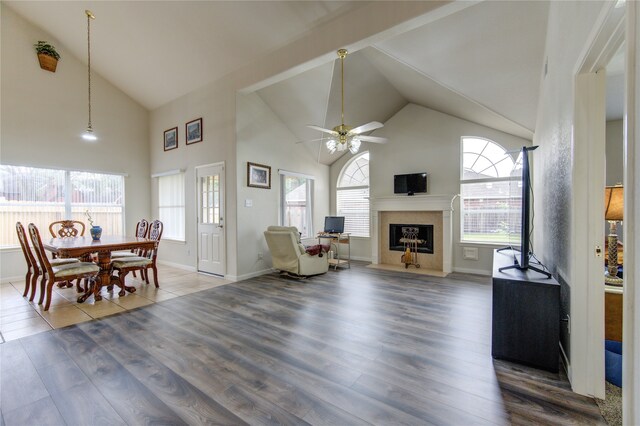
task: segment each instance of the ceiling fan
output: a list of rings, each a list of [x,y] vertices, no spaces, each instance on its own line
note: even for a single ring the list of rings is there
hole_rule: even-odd
[[[383,127],[382,123],[375,121],[370,122],[354,128],[344,124],[344,60],[348,53],[346,49],[341,49],[336,52],[341,61],[341,78],[342,82],[341,93],[341,124],[332,129],[328,129],[314,125],[309,125],[306,127],[326,133],[331,135],[325,144],[329,152],[332,154],[337,151],[343,151],[347,149],[353,154],[357,153],[362,141],[377,143],[385,143],[389,140],[383,137],[369,136],[361,134]]]

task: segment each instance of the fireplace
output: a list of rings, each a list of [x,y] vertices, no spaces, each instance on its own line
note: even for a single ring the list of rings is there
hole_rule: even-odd
[[[391,265],[401,265],[399,252],[389,250],[389,224],[433,224],[433,234],[432,239],[433,253],[417,253],[422,269],[429,269],[440,271],[446,275],[452,271],[452,238],[453,234],[452,221],[452,205],[453,195],[426,195],[422,196],[400,196],[372,197],[370,201],[371,209],[371,230],[372,264]]]
[[[418,224],[389,224],[389,250],[396,251],[405,251],[410,240],[417,240],[417,252],[433,254],[434,252],[433,235],[433,225]]]

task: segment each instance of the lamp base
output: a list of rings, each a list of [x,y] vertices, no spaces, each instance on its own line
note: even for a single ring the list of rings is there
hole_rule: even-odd
[[[605,283],[609,285],[618,286],[623,286],[623,279],[616,276],[609,275],[608,271],[605,274]]]

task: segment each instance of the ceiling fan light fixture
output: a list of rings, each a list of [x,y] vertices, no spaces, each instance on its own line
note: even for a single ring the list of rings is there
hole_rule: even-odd
[[[315,125],[307,125],[308,128],[330,134],[330,139],[325,142],[325,145],[330,154],[346,151],[347,149],[353,154],[357,153],[361,145],[362,140],[375,143],[386,143],[387,139],[383,137],[361,135],[361,133],[366,133],[383,127],[382,123],[374,121],[355,127],[348,126],[344,122],[344,60],[348,53],[346,49],[341,49],[337,51],[340,62],[341,84],[341,124],[330,129]]]
[[[326,141],[326,147],[330,154],[332,154],[336,151],[337,145],[336,141],[334,139],[330,139]]]
[[[359,138],[355,138],[355,136],[350,142],[348,145],[349,145],[349,149],[352,154],[356,154],[358,152],[361,145],[361,141]]]

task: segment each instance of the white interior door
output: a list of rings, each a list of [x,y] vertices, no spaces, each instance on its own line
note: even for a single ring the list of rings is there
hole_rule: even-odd
[[[224,276],[226,272],[224,218],[225,214],[224,205],[224,163],[219,163],[211,165],[196,167],[197,189],[197,244],[198,271]]]

